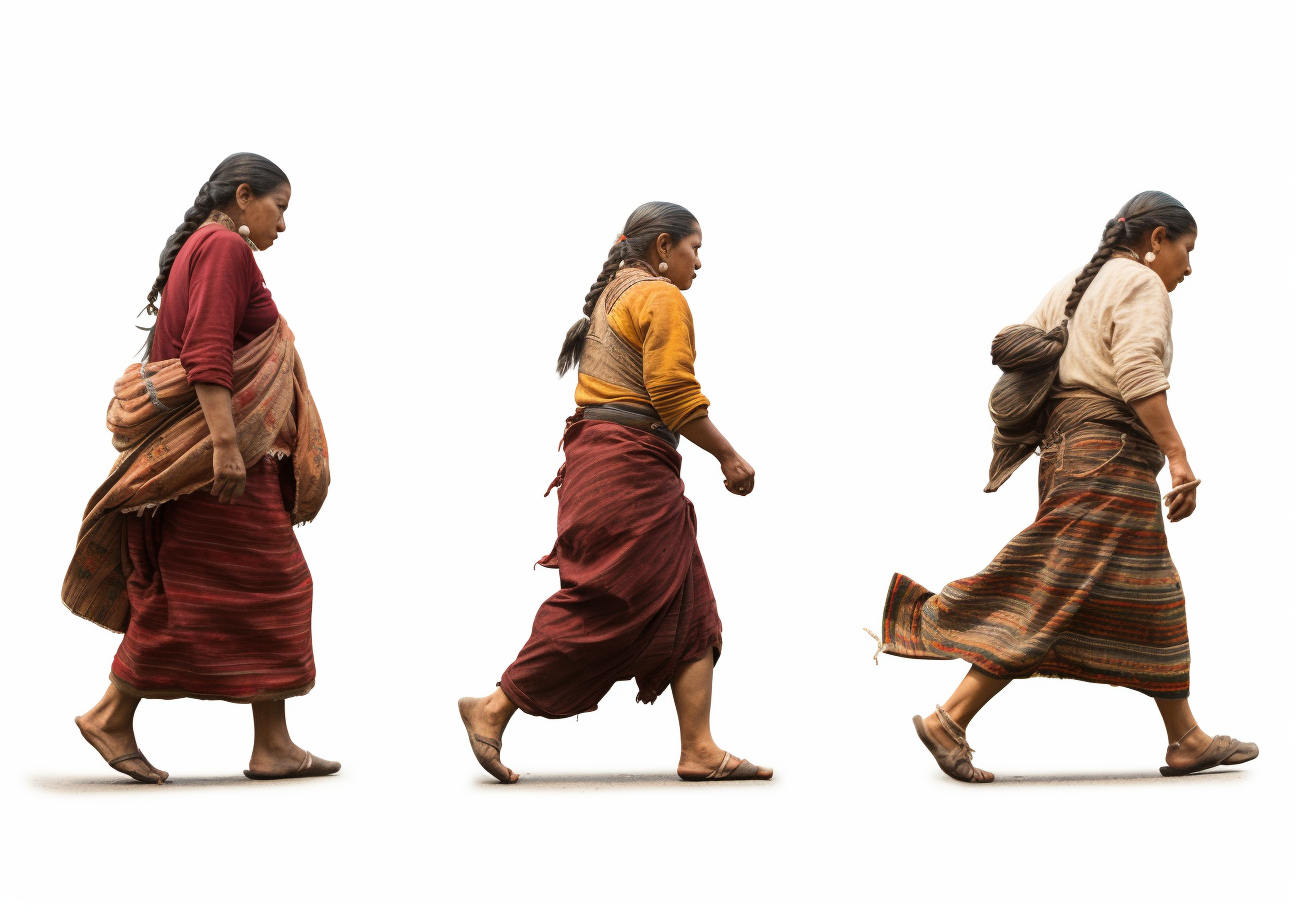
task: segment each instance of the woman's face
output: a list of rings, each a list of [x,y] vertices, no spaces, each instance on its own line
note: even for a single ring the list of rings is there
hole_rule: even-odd
[[[660,235],[656,244],[658,260],[651,265],[661,274],[682,290],[689,289],[701,265],[699,253],[702,242],[700,226],[695,232],[677,242],[672,242],[667,234]],[[663,272],[660,267],[661,262],[666,262],[667,267]]]
[[[1148,264],[1162,280],[1167,290],[1172,292],[1191,272],[1190,255],[1195,245],[1197,233],[1186,234],[1174,240],[1168,240],[1164,227],[1157,227],[1150,236],[1151,250],[1155,255],[1154,261]]]
[[[291,195],[291,185],[284,184],[262,196],[256,196],[249,185],[241,184],[236,191],[236,201],[242,217],[242,223],[250,229],[250,240],[261,250],[268,249],[286,228],[284,217]]]

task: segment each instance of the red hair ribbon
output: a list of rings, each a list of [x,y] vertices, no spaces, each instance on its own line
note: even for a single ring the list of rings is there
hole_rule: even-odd
[[[618,243],[621,242],[625,241],[628,237],[624,234],[621,234],[618,239]]]

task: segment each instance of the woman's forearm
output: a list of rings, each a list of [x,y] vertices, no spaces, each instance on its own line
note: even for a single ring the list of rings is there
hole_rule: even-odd
[[[1186,461],[1185,448],[1175,425],[1169,409],[1167,396],[1164,391],[1129,403],[1141,422],[1152,436],[1158,447],[1170,463]]]
[[[754,490],[754,468],[742,458],[708,417],[702,416],[687,422],[679,428],[680,434],[715,457],[719,463],[724,476],[725,487],[734,494],[744,496]]]
[[[1172,486],[1165,498],[1168,519],[1173,523],[1192,515],[1196,506],[1196,486],[1200,483],[1188,463],[1184,446],[1171,416],[1165,391],[1129,403],[1143,425],[1147,429],[1166,458]]]
[[[220,447],[237,445],[237,433],[233,416],[231,391],[225,387],[217,384],[199,382],[194,385],[214,446]]]
[[[230,390],[218,384],[196,383],[194,386],[208,426],[213,446],[213,481],[209,492],[224,504],[230,503],[244,493],[246,482],[246,470],[239,447],[232,406],[232,396]]]
[[[707,415],[688,421],[679,429],[679,433],[684,437],[722,462],[726,456],[738,455],[734,449]]]

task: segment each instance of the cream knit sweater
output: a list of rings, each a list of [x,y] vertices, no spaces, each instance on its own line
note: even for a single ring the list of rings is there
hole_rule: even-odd
[[[1129,403],[1169,389],[1168,377],[1173,353],[1171,334],[1172,310],[1169,294],[1160,278],[1149,267],[1130,259],[1116,256],[1103,265],[1079,303],[1069,325],[1069,340],[1061,357],[1055,395],[1078,396],[1100,394]],[[1061,323],[1067,300],[1079,270],[1057,284],[1025,322],[1046,332]]]

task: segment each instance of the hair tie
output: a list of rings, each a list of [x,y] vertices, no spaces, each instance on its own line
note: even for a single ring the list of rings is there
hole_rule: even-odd
[[[623,242],[627,240],[627,236],[625,234],[621,234],[618,239],[618,243]]]
[[[1123,217],[1119,217],[1121,218],[1118,218],[1118,222],[1124,222],[1127,220]]]

